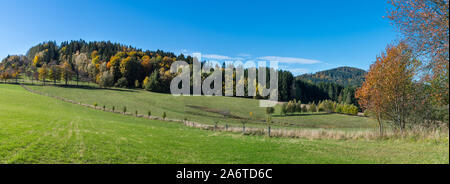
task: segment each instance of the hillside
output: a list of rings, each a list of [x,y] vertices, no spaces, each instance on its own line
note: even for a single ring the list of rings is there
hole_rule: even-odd
[[[326,82],[327,83],[336,83],[345,86],[360,86],[364,80],[364,78],[367,72],[364,70],[356,68],[350,67],[339,67],[337,68],[323,71],[317,72],[313,74],[304,74],[297,77],[299,79],[300,79],[314,83]]]
[[[263,136],[246,136],[236,133],[216,132],[187,127],[178,123],[157,121],[100,111],[42,96],[28,92],[17,85],[0,85],[0,105],[0,128],[2,132],[0,136],[0,163],[241,163],[363,163],[448,163],[448,144],[429,144],[420,142],[400,141],[332,140],[317,140],[282,138],[270,138]]]
[[[265,108],[260,108],[258,100],[244,98],[195,96],[173,96],[168,94],[149,92],[144,90],[132,89],[104,89],[93,87],[85,87],[81,88],[71,87],[45,86],[37,85],[29,85],[28,87],[36,91],[81,102],[87,104],[93,104],[97,103],[101,108],[104,104],[108,108],[115,106],[119,111],[126,105],[128,112],[137,112],[145,115],[149,110],[153,116],[161,116],[165,111],[168,118],[193,120],[206,124],[213,124],[217,121],[221,126],[226,123],[230,126],[241,127],[241,118],[248,118],[250,112],[252,112],[252,119],[247,120],[247,127],[265,127],[267,123],[263,122],[266,118]],[[348,130],[361,129],[371,129],[376,126],[376,122],[369,118],[336,114],[314,114],[304,113],[300,116],[279,116],[281,107],[277,106],[273,119],[272,127],[277,128],[288,129],[309,128],[348,129]]]

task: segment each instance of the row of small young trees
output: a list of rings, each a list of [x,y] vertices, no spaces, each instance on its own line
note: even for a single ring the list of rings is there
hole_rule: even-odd
[[[339,113],[353,115],[357,115],[358,111],[358,107],[352,104],[337,103],[337,102],[329,100],[320,101],[320,102],[316,104],[317,103],[312,102],[308,104],[303,104],[302,105],[300,101],[292,100],[287,103],[283,103],[281,107],[281,115],[293,114],[294,113],[316,112],[317,112]]]
[[[123,114],[125,115],[127,112],[127,107],[125,106],[123,106],[122,111]],[[166,112],[164,111],[161,117],[165,120],[167,116]],[[152,113],[149,109],[147,112],[147,117],[151,117]],[[112,112],[116,112],[116,107],[114,106],[112,106],[111,110]],[[95,102],[94,105],[93,103],[95,109],[97,109],[98,105],[99,104]],[[102,110],[105,111],[106,111],[106,105],[103,105]],[[135,115],[138,116],[139,114],[138,115],[138,110],[135,110]]]

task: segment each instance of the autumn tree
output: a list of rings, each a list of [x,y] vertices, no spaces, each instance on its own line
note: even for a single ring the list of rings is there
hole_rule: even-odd
[[[54,84],[56,84],[56,81],[59,80],[60,80],[61,76],[61,70],[59,66],[57,65],[54,65],[50,66],[50,68],[48,72],[49,79],[52,80],[53,80]]]
[[[42,66],[43,62],[44,62],[43,59],[43,54],[41,53],[37,54],[34,56],[33,62],[33,66],[37,66],[38,67]]]
[[[138,60],[138,56],[132,55],[129,56],[121,61],[120,64],[120,70],[122,75],[127,81],[128,87],[131,87],[135,82],[138,78],[139,74],[140,74],[142,65],[140,64]]]
[[[448,106],[449,102],[449,0],[389,0],[392,7],[389,11],[388,18],[392,20],[393,24],[397,27],[413,50],[415,54],[423,60],[423,72],[426,74],[423,78],[432,85],[435,102],[440,105]]]
[[[68,85],[68,81],[71,79],[73,71],[72,72],[72,68],[70,64],[67,61],[63,63],[61,67],[61,79],[65,81],[65,85]]]
[[[106,71],[104,72],[103,72],[100,78],[99,86],[100,85],[102,87],[112,87],[114,84],[114,78],[111,72],[110,71]]]
[[[403,130],[406,124],[406,120],[410,112],[408,103],[411,99],[411,93],[413,85],[413,78],[416,71],[418,60],[413,59],[411,51],[406,44],[402,42],[397,45],[389,45],[386,49],[385,53],[382,53],[377,59],[375,63],[371,65],[370,69],[366,76],[366,79],[361,88],[357,89],[356,96],[361,107],[374,113],[379,124],[380,132],[381,136],[383,133],[383,119],[390,120],[387,122],[393,122],[394,126]]]
[[[15,79],[15,83],[18,83],[18,78],[20,75],[20,69],[16,67],[13,67],[11,74],[12,76],[11,77]]]
[[[12,77],[11,72],[9,71],[5,71],[5,70],[4,68],[0,68],[1,69],[0,72],[1,72],[0,75],[0,79],[2,79],[6,85],[6,81]]]
[[[45,83],[48,76],[48,69],[47,64],[44,63],[41,68],[40,67],[38,72],[39,74],[39,80],[40,78],[43,82],[44,87],[45,85]]]
[[[76,53],[72,55],[72,63],[74,64],[74,68],[77,85],[78,85],[81,76],[82,77],[87,73],[82,71],[86,71],[90,60],[89,59],[85,53],[76,52]]]

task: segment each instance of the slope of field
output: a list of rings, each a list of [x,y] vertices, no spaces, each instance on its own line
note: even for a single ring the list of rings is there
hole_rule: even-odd
[[[85,87],[81,88],[71,87],[63,87],[32,85],[28,85],[29,88],[48,94],[73,100],[87,104],[92,104],[97,103],[99,107],[106,105],[106,108],[111,109],[113,105],[117,111],[122,111],[124,105],[127,107],[127,111],[134,113],[137,109],[138,113],[146,115],[149,110],[156,116],[162,116],[164,111],[169,118],[183,119],[185,118],[206,124],[212,124],[216,122],[240,125],[242,119],[246,119],[249,126],[265,126],[265,118],[266,120],[265,108],[260,108],[258,100],[232,97],[181,96],[173,96],[169,94],[154,93],[142,90],[122,89],[104,89],[92,87]],[[310,113],[296,114],[289,116],[280,116],[280,111],[278,106],[272,120],[275,122],[273,126],[296,128],[324,128],[347,129],[373,129],[378,125],[375,121],[368,118],[336,114],[316,113]]]
[[[410,142],[402,140],[388,141],[379,141],[350,140],[346,141],[326,140],[313,140],[278,138],[270,138],[262,136],[244,136],[239,134],[208,131],[186,127],[177,123],[163,122],[99,111],[31,93],[16,85],[10,85],[0,84],[0,163],[449,163],[449,150],[448,143],[420,142]]]

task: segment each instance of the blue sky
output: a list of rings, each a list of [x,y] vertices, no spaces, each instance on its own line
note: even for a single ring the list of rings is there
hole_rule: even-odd
[[[367,69],[383,49],[398,37],[388,19],[383,18],[389,6],[386,0],[362,0],[268,1],[248,1],[244,0],[232,1],[177,1],[99,0],[95,1],[81,0],[76,1],[62,0],[25,1],[21,0],[0,0],[0,57],[4,58],[9,54],[24,54],[28,48],[43,41],[53,40],[58,42],[83,39],[89,41],[111,40],[144,49],[154,50],[159,49],[176,53],[190,54],[194,52],[201,52],[205,59],[223,59],[236,58],[256,60],[261,59],[276,59],[280,61],[280,67],[291,71],[295,74],[309,73],[341,66],[349,66]]]

